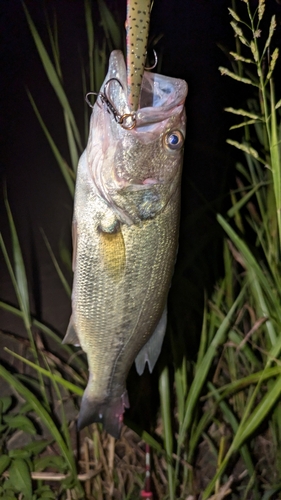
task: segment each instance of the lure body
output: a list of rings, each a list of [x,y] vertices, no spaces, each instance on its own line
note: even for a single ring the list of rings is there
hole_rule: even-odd
[[[149,29],[150,15],[150,0],[127,0],[127,13],[126,28],[127,34],[126,38],[127,50],[127,74],[128,96],[128,101],[131,111],[135,111],[138,109],[140,92],[145,65]]]
[[[124,410],[129,404],[126,388],[126,378],[134,359],[139,375],[143,372],[147,362],[151,372],[159,355],[166,327],[166,303],[177,252],[180,199],[180,186],[185,130],[185,118],[184,103],[187,92],[186,81],[144,72],[140,100],[140,108],[136,114],[136,126],[131,130],[124,130],[98,98],[93,108],[87,147],[79,161],[77,176],[73,225],[73,257],[74,277],[72,299],[72,315],[64,342],[80,345],[87,354],[89,369],[89,381],[83,396],[78,423],[80,429],[93,422],[102,422],[106,430],[115,437],[119,436]],[[131,112],[127,97],[126,68],[123,55],[120,51],[114,51],[110,57],[108,73],[100,92],[111,78],[118,78],[122,86],[116,81],[111,81],[109,91],[111,100],[122,115]]]

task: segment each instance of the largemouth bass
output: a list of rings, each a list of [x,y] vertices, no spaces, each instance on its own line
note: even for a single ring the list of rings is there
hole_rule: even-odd
[[[79,429],[94,422],[102,422],[105,430],[115,437],[119,436],[125,407],[129,407],[126,385],[127,374],[135,359],[137,372],[141,375],[147,363],[151,372],[160,353],[165,332],[167,315],[166,302],[175,263],[178,241],[181,173],[185,132],[185,117],[184,104],[187,92],[187,83],[181,80],[144,71],[140,96],[140,108],[132,115],[127,96],[126,67],[122,52],[114,50],[110,57],[108,73],[102,86],[91,116],[88,144],[79,161],[76,184],[73,225],[73,263],[74,275],[72,299],[72,314],[64,342],[80,345],[87,356],[89,368],[89,380],[83,396],[78,422]]]

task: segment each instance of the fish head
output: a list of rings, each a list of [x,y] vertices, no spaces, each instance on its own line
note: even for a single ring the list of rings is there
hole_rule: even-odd
[[[131,113],[127,94],[126,67],[122,51],[113,51],[110,57],[108,72],[100,91],[100,96],[95,103],[91,119],[89,139],[87,147],[88,166],[91,178],[97,192],[122,223],[130,224],[138,222],[144,218],[151,218],[166,205],[180,179],[186,123],[184,104],[187,93],[186,81],[144,71],[140,96],[140,107],[135,113]],[[110,99],[110,105],[102,99],[104,93]]]

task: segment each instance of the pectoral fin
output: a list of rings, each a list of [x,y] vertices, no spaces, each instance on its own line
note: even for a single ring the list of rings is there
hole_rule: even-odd
[[[99,234],[100,238],[100,245],[102,261],[105,269],[110,277],[117,282],[122,278],[125,268],[126,257],[124,240],[119,221],[115,219],[112,220],[104,217],[105,218],[101,221]]]
[[[148,341],[142,348],[138,354],[135,360],[136,369],[138,374],[142,376],[143,370],[144,372],[146,361],[148,364],[149,370],[151,374],[153,369],[160,354],[161,350],[166,329],[167,321],[167,308],[166,306],[158,324],[153,334]]]
[[[80,346],[80,342],[74,326],[72,316],[71,316],[69,324],[67,329],[66,334],[63,340],[62,341],[63,344],[71,344],[75,346]]]

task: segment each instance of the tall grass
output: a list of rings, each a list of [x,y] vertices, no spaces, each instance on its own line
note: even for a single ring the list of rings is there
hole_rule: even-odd
[[[238,189],[232,191],[232,206],[225,217],[218,215],[218,222],[226,233],[224,252],[225,273],[210,302],[206,303],[198,355],[195,363],[189,366],[184,355],[180,364],[176,363],[172,374],[176,397],[176,408],[170,408],[171,395],[168,369],[164,369],[160,377],[164,443],[168,459],[169,498],[174,499],[201,491],[202,499],[208,499],[213,492],[216,499],[232,494],[232,498],[272,498],[281,489],[280,460],[280,359],[281,336],[280,237],[281,122],[278,113],[281,101],[276,102],[274,89],[273,74],[278,56],[278,49],[270,50],[276,23],[275,16],[272,17],[266,38],[259,39],[266,3],[260,0],[256,11],[252,13],[249,1],[244,1],[243,18],[238,15],[237,10],[229,9],[232,27],[238,42],[236,52],[232,52],[234,71],[220,67],[221,74],[235,79],[238,85],[250,85],[253,90],[253,97],[249,102],[249,109],[235,109],[230,107],[225,110],[241,120],[230,128],[236,130],[236,139],[228,139],[228,143],[244,153],[245,165],[241,162],[237,164]],[[205,447],[209,462],[202,471],[205,477],[199,477],[200,447]],[[170,331],[172,351],[176,354],[182,348],[172,344],[177,342],[176,332]],[[262,478],[262,462],[272,471],[266,481]],[[271,453],[266,455],[262,439],[269,439]],[[235,474],[235,467],[244,469],[243,474]],[[238,132],[242,133],[241,140],[237,140]],[[174,356],[175,363],[179,356]]]
[[[84,102],[85,118],[85,127],[83,140],[64,88],[60,58],[58,30],[56,22],[53,23],[53,30],[47,17],[47,25],[52,54],[48,53],[40,35],[24,3],[23,6],[29,28],[48,79],[55,92],[63,112],[67,142],[71,162],[69,166],[59,150],[52,135],[48,129],[30,92],[28,94],[31,104],[48,141],[70,192],[73,196],[76,171],[79,157],[84,149],[88,134],[88,126],[89,118],[88,111]],[[81,69],[81,76],[85,95],[88,90],[99,89],[106,73],[108,61],[108,54],[115,48],[120,48],[122,43],[120,28],[115,18],[106,5],[102,0],[98,0],[95,11],[91,0],[84,0],[85,14],[85,20],[88,44],[88,57],[89,77],[87,81],[84,65]],[[104,32],[104,40],[101,44],[95,36],[93,16],[99,18]]]

